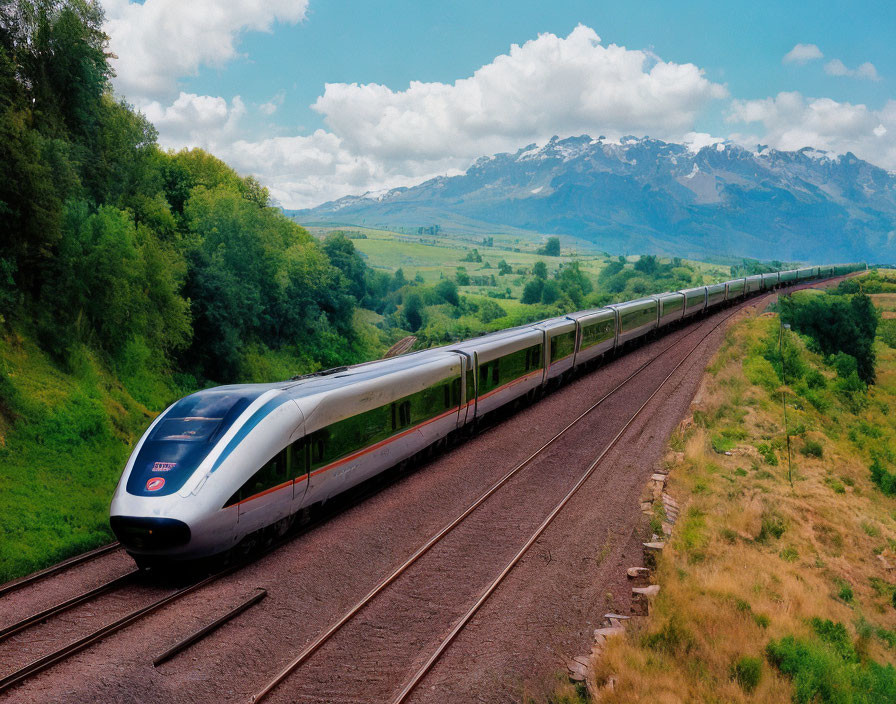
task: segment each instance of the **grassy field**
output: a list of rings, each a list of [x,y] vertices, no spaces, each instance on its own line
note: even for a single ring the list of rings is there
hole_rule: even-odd
[[[425,283],[435,283],[444,276],[454,276],[457,267],[463,266],[471,276],[495,276],[498,290],[510,289],[511,297],[519,298],[529,272],[537,261],[545,261],[551,275],[562,265],[574,261],[595,281],[600,272],[613,257],[595,250],[590,243],[566,237],[560,237],[563,256],[550,258],[536,253],[541,243],[531,239],[498,234],[486,237],[463,235],[414,235],[373,228],[353,227],[339,229],[352,237],[355,246],[370,267],[392,273],[400,268],[409,280],[419,275]],[[723,279],[730,275],[730,267],[687,260],[685,263],[693,267],[703,275],[707,283]],[[462,293],[478,293],[484,295],[497,287],[472,286],[462,288]],[[309,227],[309,231],[317,237],[325,237],[333,228]],[[515,273],[498,276],[498,264],[503,259]],[[475,248],[482,258],[481,262],[463,261]],[[627,258],[631,262],[637,261],[638,256],[632,256]]]
[[[865,395],[850,394],[827,365],[795,333],[787,333],[803,372],[785,388],[769,359],[780,329],[776,314],[742,322],[730,330],[695,399],[693,414],[673,437],[666,461],[671,470],[670,491],[683,510],[654,576],[662,588],[650,617],[612,641],[596,666],[599,681],[616,676],[616,689],[601,699],[606,702],[896,702],[896,538],[896,349],[878,340],[878,380]],[[787,403],[787,428],[783,419],[782,392]]]

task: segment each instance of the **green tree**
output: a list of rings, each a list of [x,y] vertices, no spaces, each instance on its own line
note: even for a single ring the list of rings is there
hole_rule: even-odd
[[[541,279],[547,279],[548,273],[547,267],[545,262],[541,261],[537,261],[533,266],[532,272],[535,277]]]
[[[524,287],[522,295],[521,302],[525,304],[532,304],[540,302],[542,298],[542,293],[545,283],[542,279],[535,279],[529,281]]]
[[[501,259],[498,264],[498,274],[502,276],[505,275],[512,274],[512,267],[503,259]]]
[[[423,306],[422,301],[419,295],[415,293],[411,293],[407,297],[404,304],[403,311],[404,320],[408,330],[414,333],[421,328],[423,324],[423,319],[422,314]]]
[[[459,297],[457,284],[449,279],[442,279],[435,285],[435,292],[441,300],[454,306],[460,305],[460,301]]]
[[[462,266],[458,266],[456,270],[456,281],[459,286],[470,286],[470,278],[466,268]]]
[[[539,255],[552,256],[560,256],[561,252],[560,241],[558,237],[549,237],[546,241],[544,246],[538,249],[537,252]]]

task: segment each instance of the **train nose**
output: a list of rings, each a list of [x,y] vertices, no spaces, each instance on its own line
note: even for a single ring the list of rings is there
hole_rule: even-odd
[[[166,518],[123,516],[111,516],[110,525],[119,542],[126,548],[142,551],[149,551],[169,549],[185,545],[190,541],[191,533],[189,526],[185,523],[176,519]]]

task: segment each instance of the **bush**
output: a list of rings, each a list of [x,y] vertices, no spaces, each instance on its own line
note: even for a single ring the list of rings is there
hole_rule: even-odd
[[[865,704],[896,701],[896,670],[890,665],[882,666],[873,661],[860,662],[842,624],[815,619],[813,623],[817,638],[799,640],[790,636],[768,643],[766,654],[771,663],[793,679],[794,691],[793,700],[801,704],[836,704],[853,702]]]
[[[800,452],[804,455],[808,457],[822,458],[824,453],[823,447],[819,442],[807,439],[803,440],[803,445],[800,449]]]
[[[736,661],[732,666],[731,671],[732,677],[741,687],[746,693],[750,693],[754,691],[760,682],[762,673],[762,663],[760,659],[755,657],[743,656]]]
[[[778,514],[774,512],[765,512],[762,517],[760,533],[757,539],[760,542],[766,542],[771,538],[780,539],[786,530],[786,524],[783,518]]]
[[[884,467],[880,457],[875,457],[870,467],[871,478],[873,482],[885,495],[890,496],[896,495],[896,474],[890,472]]]

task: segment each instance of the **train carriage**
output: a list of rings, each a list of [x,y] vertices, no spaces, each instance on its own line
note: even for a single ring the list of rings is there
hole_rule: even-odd
[[[567,317],[560,317],[536,323],[533,327],[545,332],[544,349],[545,384],[558,380],[572,370],[574,366],[577,337],[577,326],[575,321]]]
[[[609,305],[606,307],[614,310],[617,316],[617,327],[618,331],[616,345],[619,347],[629,342],[645,336],[657,328],[659,305],[655,298],[646,298],[622,303]]]
[[[615,311],[605,308],[586,311],[569,314],[568,318],[576,323],[578,332],[575,358],[574,363],[576,368],[594,360],[614,350],[616,342],[616,316]]]
[[[706,285],[707,299],[707,309],[711,309],[725,302],[727,293],[727,287],[725,283]]]
[[[732,301],[740,298],[744,296],[746,285],[746,279],[740,278],[725,282],[725,300]]]
[[[680,292],[668,292],[655,296],[659,304],[658,327],[664,327],[679,321],[683,319],[685,309],[686,295]]]
[[[683,290],[681,292],[685,297],[685,304],[684,317],[688,317],[694,315],[702,313],[706,308],[706,287],[702,286]]]

